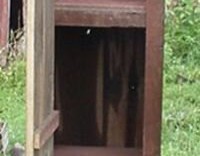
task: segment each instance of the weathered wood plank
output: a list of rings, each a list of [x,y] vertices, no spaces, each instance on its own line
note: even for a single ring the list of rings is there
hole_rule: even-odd
[[[104,101],[103,96],[104,84],[103,86],[104,78],[104,42],[101,40],[99,44],[98,51],[97,68],[97,74],[96,79],[97,83],[96,90],[96,116],[97,124],[97,128],[102,139],[102,143],[103,145],[104,135],[104,117]]]
[[[133,1],[128,0],[124,1],[94,1],[88,0],[84,1],[78,0],[80,1],[64,0],[57,0],[55,6],[55,21],[56,25],[69,26],[87,26],[110,27],[114,26],[121,27],[145,27],[145,4],[143,0],[141,1],[137,0]]]
[[[161,110],[162,90],[161,92],[162,85],[162,81],[163,47],[163,38],[164,30],[163,32],[164,14],[164,4],[163,0],[147,0],[147,16],[146,45],[145,68],[145,77],[144,100],[144,122],[143,151],[143,156],[160,156],[160,146],[161,140],[160,142],[161,124]]]
[[[130,72],[133,72],[133,68],[132,65],[134,60],[133,59],[136,51],[134,49],[136,48],[133,41],[135,34],[134,29],[111,29],[107,35],[106,45],[107,49],[105,49],[106,67],[105,70],[106,75],[105,80],[105,106],[107,110],[107,146],[118,146],[122,147],[126,146],[127,140],[128,125],[127,126],[128,117],[128,108],[130,101],[129,96],[130,98],[130,92],[131,88],[130,83]],[[135,114],[130,114],[133,116]],[[133,123],[128,123],[129,125]],[[134,103],[131,104],[134,105]],[[132,96],[135,94],[131,95]]]
[[[34,1],[28,1],[27,5],[28,9],[27,16],[27,52],[28,50],[27,57],[27,126],[26,155],[32,156],[36,156],[53,155],[53,136],[49,139],[47,143],[39,150],[34,150],[34,131],[39,128],[43,125],[46,118],[51,114],[53,110],[54,100],[54,10],[54,0],[42,0],[44,1],[37,0]]]
[[[6,46],[6,45],[8,42],[9,27],[9,23],[10,9],[10,0],[0,0],[0,49],[5,46]]]
[[[43,147],[43,146],[47,141],[48,140],[53,136],[55,131],[58,127],[59,123],[59,112],[57,111],[53,111],[55,112],[51,113],[47,119],[45,119],[45,123],[44,121],[42,127],[40,127],[35,131],[34,140],[34,147],[35,149],[39,149]]]
[[[28,50],[27,59],[27,65],[26,72],[27,70],[26,81],[26,90],[27,94],[26,99],[26,114],[27,118],[26,125],[26,155],[33,156],[34,156],[34,148],[33,150],[34,144],[34,138],[33,140],[34,132],[34,128],[35,130],[34,123],[34,111],[35,97],[34,93],[35,93],[34,89],[35,77],[35,73],[34,75],[35,69],[35,63],[34,65],[35,59],[34,55],[35,51],[35,30],[35,10],[36,12],[35,3],[37,1],[28,1],[27,18],[28,16],[27,23],[27,52]]]
[[[101,147],[79,147],[61,146],[56,146],[55,151],[55,156],[89,156],[142,156],[142,151],[141,149],[129,148],[113,148],[107,147],[109,148]]]

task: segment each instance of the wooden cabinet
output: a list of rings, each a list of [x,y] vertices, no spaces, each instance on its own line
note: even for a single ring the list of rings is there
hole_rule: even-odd
[[[42,1],[36,0],[34,1],[28,1],[28,7],[27,82],[27,155],[32,156],[38,155],[45,156],[94,156],[102,155],[109,156],[160,156],[161,111],[162,91],[163,23],[163,11],[164,5],[162,0],[126,0],[122,1],[118,0],[55,0],[46,0]]]

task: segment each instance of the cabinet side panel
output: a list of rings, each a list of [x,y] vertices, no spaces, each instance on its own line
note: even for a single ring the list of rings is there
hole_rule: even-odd
[[[162,90],[162,81],[163,47],[163,31],[164,7],[163,0],[147,0],[146,5],[147,12],[147,16],[146,43],[145,78],[145,83],[144,106],[144,131],[143,144],[144,142],[143,156],[160,156],[160,146],[161,140],[160,142],[161,128],[161,112]]]
[[[49,115],[53,112],[54,96],[54,11],[53,7],[54,5],[53,0],[44,0],[42,1],[38,0],[33,1],[28,1],[27,5],[28,7],[28,13],[27,30],[27,127],[26,150],[26,155],[31,156],[53,156],[53,136],[49,138],[45,145],[38,150],[34,149],[34,140],[35,132],[43,126],[45,122]]]

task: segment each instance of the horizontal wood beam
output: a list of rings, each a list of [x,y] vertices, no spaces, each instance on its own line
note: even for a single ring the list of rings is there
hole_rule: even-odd
[[[108,147],[92,147],[68,146],[56,146],[54,155],[57,156],[68,156],[66,155],[73,156],[142,156],[142,149],[130,148],[124,148],[112,147],[114,148]]]
[[[55,6],[55,24],[61,26],[80,26],[101,27],[145,27],[145,19],[146,15],[145,10],[145,3],[142,1],[132,1],[130,4],[130,1],[125,1],[124,3],[120,2],[110,1],[109,0],[105,2],[94,1],[92,2],[89,0],[79,2],[68,0],[57,0]]]

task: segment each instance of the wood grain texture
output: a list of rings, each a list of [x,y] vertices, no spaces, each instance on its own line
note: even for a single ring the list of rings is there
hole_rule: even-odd
[[[35,59],[34,55],[35,49],[35,6],[35,1],[28,1],[27,18],[28,16],[27,23],[27,51],[29,51],[28,55],[27,55],[26,80],[26,119],[27,117],[26,124],[26,155],[33,156],[34,156],[34,138],[33,140],[34,132],[34,128],[35,130],[34,123],[34,107],[35,101],[34,92],[35,75],[34,77],[35,67],[35,63],[34,65]]]
[[[0,48],[5,47],[8,42],[9,29],[9,25],[10,9],[10,0],[1,0],[0,3]]]
[[[42,156],[46,155],[51,156],[53,155],[53,135],[40,150],[34,150],[34,131],[42,126],[47,117],[53,112],[54,98],[54,10],[54,5],[53,0],[42,0],[44,1],[37,0],[34,1],[28,1],[27,4],[28,9],[27,16],[27,49],[28,53],[27,54],[27,124],[26,151],[26,155],[33,156]]]
[[[96,86],[96,117],[98,129],[100,134],[101,134],[102,138],[102,140],[105,140],[103,139],[104,135],[104,117],[104,95],[103,97],[104,89],[104,84],[103,86],[104,78],[104,45],[105,43],[101,40],[99,44],[99,48],[97,50],[98,55],[97,66]],[[103,143],[104,141],[102,141],[102,145]]]
[[[162,87],[162,81],[163,47],[163,38],[164,30],[163,32],[164,14],[164,4],[163,0],[147,0],[146,4],[147,12],[147,16],[146,45],[145,68],[145,73],[144,108],[144,123],[143,150],[143,156],[160,156],[160,148],[161,142],[160,138],[161,134],[161,115]]]
[[[142,156],[142,152],[141,149],[127,148],[114,148],[96,147],[79,147],[61,146],[56,146],[55,151],[55,156],[89,156]]]
[[[36,130],[35,129],[34,140],[34,147],[35,149],[39,149],[43,147],[46,142],[53,136],[55,131],[58,127],[59,123],[59,112],[57,111],[52,112],[48,117],[47,117],[43,123],[43,125]]]
[[[145,43],[144,36],[145,38],[144,29],[139,29],[132,28],[128,29],[115,29],[107,30],[105,54],[105,85],[104,94],[105,110],[107,110],[107,146],[128,147],[142,147],[142,143],[143,107],[143,93],[144,81],[143,83],[144,75],[144,47]]]
[[[145,29],[138,29],[132,28],[128,29],[114,28],[96,28],[74,27],[58,27],[56,33],[56,109],[61,110],[61,123],[56,135],[56,144],[98,146],[137,147],[142,148],[143,106],[144,78],[144,67]],[[86,33],[90,30],[90,34]]]
[[[67,26],[75,26],[106,27],[115,27],[113,26],[122,27],[145,27],[145,4],[143,0],[142,1],[136,0],[132,1],[128,0],[124,1],[117,1],[119,0],[113,1],[108,1],[102,0],[104,1],[95,0],[97,1],[88,0],[84,1],[80,0],[79,1],[65,0],[57,0],[55,4],[55,21],[56,25]]]
[[[105,56],[107,57],[107,61],[105,62],[107,70],[105,68],[106,73],[105,96],[105,104],[108,110],[108,117],[107,122],[108,120],[107,139],[107,146],[118,146],[123,147],[125,146],[127,129],[127,113],[129,101],[129,93],[130,89],[129,82],[132,61],[133,61],[134,50],[134,46],[132,40],[134,34],[132,30],[129,31],[125,29],[119,30],[121,29],[116,29],[108,31],[106,38],[107,37],[106,43],[107,47],[105,50]]]

